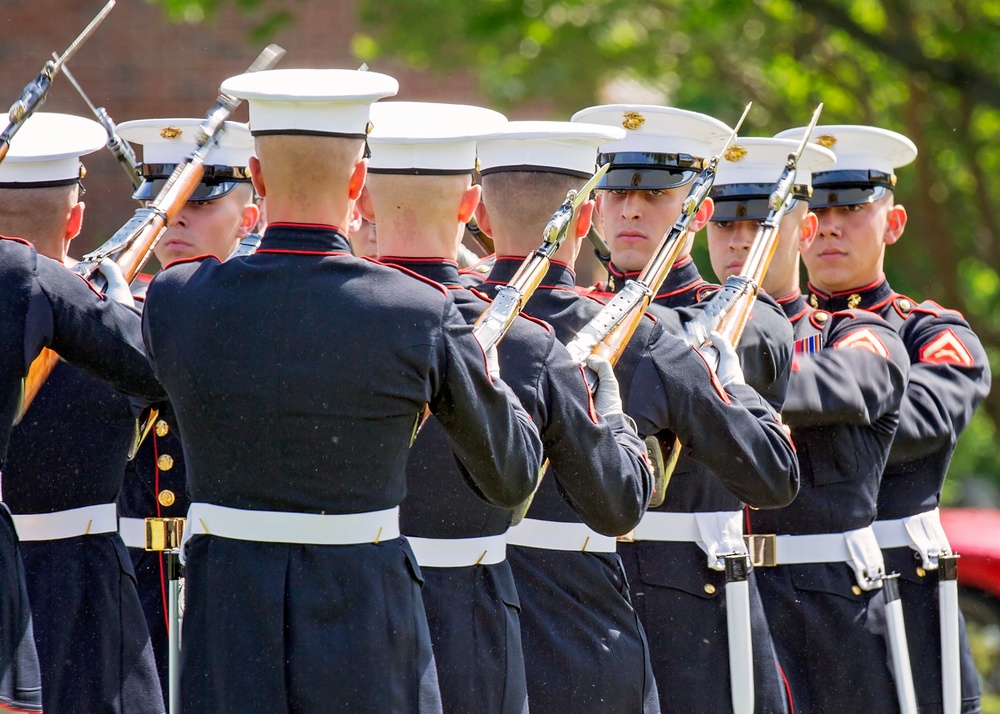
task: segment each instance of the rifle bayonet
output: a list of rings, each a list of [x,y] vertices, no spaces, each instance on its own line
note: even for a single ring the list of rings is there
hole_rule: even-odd
[[[132,148],[117,133],[115,124],[103,107],[96,107],[91,101],[70,71],[68,66],[63,65],[62,72],[105,129],[108,135],[107,148],[120,164],[132,183],[134,188],[138,188],[142,182],[142,178],[138,169],[138,163]]]
[[[6,156],[11,140],[23,124],[45,100],[54,78],[65,64],[105,19],[117,1],[109,0],[106,4],[62,54],[46,62],[36,78],[26,85],[18,99],[12,104],[8,112],[8,125],[0,135],[0,162]]]

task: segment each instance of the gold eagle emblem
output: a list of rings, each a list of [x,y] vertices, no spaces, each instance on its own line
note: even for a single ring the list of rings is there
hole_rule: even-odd
[[[831,135],[825,134],[817,137],[816,142],[821,146],[825,148],[831,149],[837,142],[837,138]]]
[[[160,134],[161,138],[166,139],[174,139],[182,135],[183,131],[179,128],[170,126],[166,126],[160,130]]]
[[[747,154],[747,149],[738,145],[731,145],[726,151],[724,155],[725,160],[732,162],[737,162],[743,159]]]
[[[645,123],[645,119],[643,115],[637,112],[632,111],[628,111],[623,114],[622,126],[627,130],[633,130],[637,129]]]

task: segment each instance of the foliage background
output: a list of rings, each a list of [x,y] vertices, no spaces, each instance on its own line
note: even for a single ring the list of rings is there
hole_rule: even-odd
[[[867,123],[899,131],[913,139],[921,151],[916,163],[900,170],[897,200],[907,207],[910,218],[903,241],[890,249],[887,270],[894,288],[919,300],[930,298],[964,313],[986,345],[994,370],[1000,363],[1000,215],[1000,150],[994,142],[1000,130],[1000,0],[700,0],[359,0],[352,53],[375,68],[387,64],[438,75],[443,83],[458,70],[473,72],[481,95],[512,117],[565,119],[578,108],[605,101],[665,103],[711,114],[731,124],[749,99],[755,103],[743,134],[766,136],[807,121],[817,101],[826,103],[822,123]],[[1000,412],[1000,390],[994,390],[958,444],[945,496],[948,501],[994,502],[1000,486],[1000,455],[994,445]],[[254,41],[295,25],[298,0],[159,0],[173,19],[197,21],[232,3],[255,17]]]

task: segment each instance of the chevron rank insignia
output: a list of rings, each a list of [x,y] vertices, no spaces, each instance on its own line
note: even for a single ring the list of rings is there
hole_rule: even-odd
[[[888,351],[884,344],[871,329],[865,328],[851,333],[833,345],[834,349],[847,348],[854,348],[867,350],[887,359],[888,357]]]
[[[921,349],[919,354],[920,362],[926,364],[950,364],[962,367],[972,367],[974,362],[972,355],[952,329],[948,328],[941,333]]]

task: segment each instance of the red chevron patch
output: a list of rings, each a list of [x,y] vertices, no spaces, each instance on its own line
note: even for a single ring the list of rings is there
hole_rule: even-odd
[[[868,350],[884,358],[888,359],[888,351],[884,344],[871,329],[865,328],[851,333],[833,345],[834,349],[845,348],[852,348]]]
[[[927,364],[951,364],[963,367],[972,367],[974,363],[973,357],[958,336],[949,328],[942,332],[933,340],[922,348],[919,354],[920,362]]]

